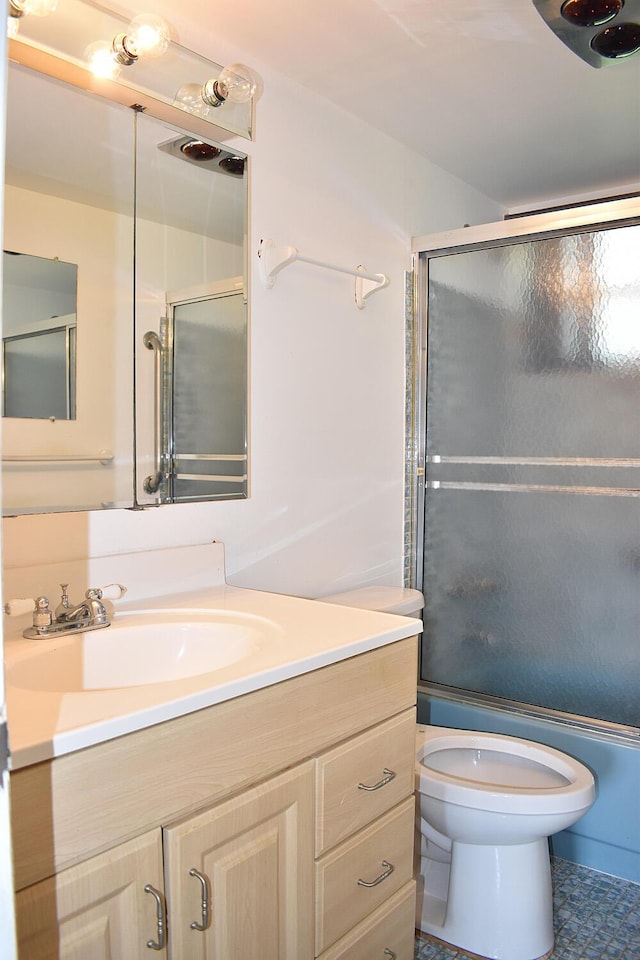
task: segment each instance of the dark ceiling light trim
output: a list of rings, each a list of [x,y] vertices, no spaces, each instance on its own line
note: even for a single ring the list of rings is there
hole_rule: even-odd
[[[621,11],[624,5],[624,0],[601,0],[597,3],[592,0],[566,0],[562,4],[560,12],[562,17],[569,23],[579,27],[587,27],[600,26],[609,22]]]
[[[245,171],[246,157],[241,154],[228,151],[221,147],[193,137],[184,136],[158,144],[158,149],[173,156],[197,165],[202,169],[206,169],[225,174],[226,176],[242,177]]]
[[[559,38],[575,53],[590,65],[598,68],[625,61],[640,50],[640,0],[532,0],[540,15]]]

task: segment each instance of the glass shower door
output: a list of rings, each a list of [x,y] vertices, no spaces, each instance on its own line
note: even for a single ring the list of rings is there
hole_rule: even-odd
[[[427,390],[423,585],[426,599],[422,663],[424,681],[625,725],[640,726],[640,247],[640,226],[627,226],[590,233],[514,243],[431,257],[428,270]]]

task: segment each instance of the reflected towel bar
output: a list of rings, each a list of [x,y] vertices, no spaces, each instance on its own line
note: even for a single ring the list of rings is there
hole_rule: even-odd
[[[77,455],[73,454],[65,455],[6,455],[2,457],[2,462],[10,464],[29,463],[50,463],[85,462],[90,463],[94,462],[107,465],[114,460],[114,456],[112,452],[108,450],[104,450],[95,455]]]
[[[303,256],[294,246],[279,245],[272,239],[262,239],[259,244],[258,255],[262,280],[265,287],[269,289],[274,286],[277,275],[283,268],[296,261],[309,264],[355,277],[355,301],[358,308],[363,309],[369,296],[376,291],[389,285],[389,278],[383,274],[370,274],[363,267],[353,268],[347,268]]]

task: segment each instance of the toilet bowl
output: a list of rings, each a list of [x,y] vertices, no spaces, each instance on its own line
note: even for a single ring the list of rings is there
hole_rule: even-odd
[[[514,737],[419,725],[416,740],[416,789],[420,842],[420,863],[416,926],[423,932],[472,953],[495,960],[531,960],[548,955],[553,949],[552,899],[548,836],[575,823],[591,806],[596,796],[593,774],[580,762],[550,747]]]

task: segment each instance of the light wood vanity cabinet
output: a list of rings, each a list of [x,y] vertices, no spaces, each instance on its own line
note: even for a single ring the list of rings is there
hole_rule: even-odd
[[[156,954],[175,960],[242,960],[258,953],[262,960],[409,960],[413,957],[415,884],[412,878],[414,818],[413,781],[416,681],[416,642],[414,637],[135,733],[17,771],[10,776],[20,960],[135,960],[151,957],[162,936],[157,924],[157,904],[166,897],[168,944]]]

